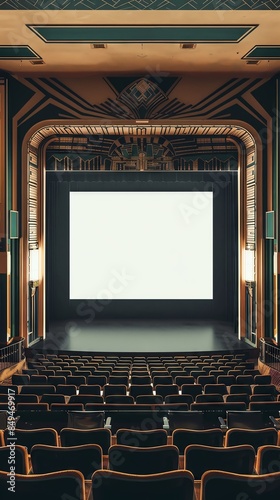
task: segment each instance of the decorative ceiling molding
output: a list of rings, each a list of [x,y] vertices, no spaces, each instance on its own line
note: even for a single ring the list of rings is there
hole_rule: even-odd
[[[36,131],[31,138],[29,143],[32,148],[37,149],[40,145],[42,141],[52,137],[57,137],[61,135],[84,136],[90,134],[94,136],[113,135],[127,136],[132,135],[141,137],[166,135],[169,136],[173,135],[194,136],[192,135],[216,136],[220,135],[224,136],[235,137],[244,143],[247,149],[254,146],[254,139],[250,133],[242,127],[238,126],[216,125],[207,125],[203,126],[193,125],[149,125],[143,126],[109,125],[72,125],[67,125],[45,126]]]
[[[227,10],[231,11],[238,10],[278,10],[280,7],[280,0],[238,0],[234,1],[230,0],[141,0],[81,0],[78,2],[75,0],[0,0],[0,10],[71,10],[75,11],[102,10],[159,10],[163,11],[168,10],[188,10],[192,11],[199,10],[218,10],[223,11]]]

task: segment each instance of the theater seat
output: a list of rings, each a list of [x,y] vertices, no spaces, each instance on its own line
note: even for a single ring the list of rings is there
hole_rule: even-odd
[[[169,500],[173,498],[177,500],[192,500],[194,492],[194,482],[193,475],[188,471],[179,470],[158,474],[141,475],[129,474],[105,470],[95,471],[92,477],[92,487],[94,500],[110,500],[114,499],[129,500]]]
[[[115,445],[110,447],[108,455],[108,467],[110,470],[132,474],[154,474],[178,469],[179,463],[179,452],[176,446],[171,445],[151,447],[139,448],[131,446]]]
[[[16,440],[17,445],[25,446],[30,454],[32,446],[36,444],[45,444],[53,446],[58,446],[58,434],[56,430],[51,428],[42,428],[40,429],[29,429],[31,430],[23,429],[16,429],[14,437]],[[9,441],[10,435],[7,429],[4,434],[6,445],[9,445]]]
[[[229,448],[215,447],[200,445],[189,445],[185,450],[185,455],[184,468],[191,471],[193,473],[195,480],[200,480],[203,473],[210,470],[220,470],[242,474],[252,474],[254,469],[255,455],[255,451],[253,447],[249,445],[236,446]]]
[[[59,471],[68,470],[77,470],[82,473],[85,479],[89,480],[95,471],[103,468],[103,461],[102,450],[100,446],[95,444],[87,444],[71,447],[59,447],[43,445],[36,445],[31,448],[31,459],[32,469],[35,474],[42,474]]]
[[[258,448],[256,463],[256,470],[257,474],[264,474],[276,472],[280,472],[280,446],[270,445],[265,445]]]
[[[176,446],[179,450],[180,455],[184,455],[186,447],[192,444],[199,444],[209,446],[216,446],[220,447],[223,446],[223,431],[220,429],[193,430],[191,429],[175,429],[172,434],[172,444]]]
[[[15,475],[15,490],[8,496],[14,500],[32,499],[49,500],[62,500],[64,497],[72,500],[86,500],[85,491],[85,482],[82,474],[77,471],[69,470],[45,474],[24,475],[18,474]],[[0,497],[7,500],[7,472],[0,471]]]
[[[278,437],[277,430],[273,428],[269,429],[236,429],[230,429],[226,432],[225,441],[225,446],[227,447],[240,445],[245,444],[249,444],[254,447],[256,454],[259,447],[265,445],[277,445]]]
[[[218,471],[210,471],[204,473],[201,480],[201,500],[235,500],[239,499],[254,500],[279,500],[280,482],[280,471],[273,474],[259,475],[247,475]]]
[[[83,429],[65,428],[60,431],[60,435],[61,445],[66,447],[71,446],[76,446],[86,444],[95,444],[99,445],[102,449],[104,455],[108,455],[108,451],[111,445],[112,440],[112,436],[110,430],[105,428],[89,429]]]
[[[17,445],[14,448],[14,453],[12,457],[11,456],[11,446],[0,446],[0,470],[2,471],[11,472],[11,466],[12,464],[15,468],[14,472],[18,474],[28,474],[30,468],[29,464],[27,448],[25,446]],[[13,463],[9,463],[11,460],[11,458],[15,460]]]

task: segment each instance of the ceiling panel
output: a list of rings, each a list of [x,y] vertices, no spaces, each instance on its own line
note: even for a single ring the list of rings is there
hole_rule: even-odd
[[[273,59],[279,60],[280,58],[280,45],[270,46],[260,45],[252,48],[244,57],[244,59],[270,60]]]
[[[30,47],[26,45],[0,45],[0,60],[10,59],[19,60],[27,59],[28,60],[41,59],[39,55]]]
[[[61,25],[31,25],[27,26],[45,42],[58,43],[146,43],[180,43],[185,42],[208,43],[221,43],[233,42],[237,43],[254,30],[257,26],[221,25],[202,25],[198,26],[190,25],[170,25],[168,26],[156,25],[141,26],[137,25],[109,25],[105,26],[95,25],[73,25],[69,26]]]

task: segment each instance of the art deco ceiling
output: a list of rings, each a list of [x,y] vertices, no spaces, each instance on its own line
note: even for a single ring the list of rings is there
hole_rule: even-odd
[[[8,7],[10,2],[1,2],[0,7],[0,69],[16,74],[44,75],[66,73],[86,74],[97,73],[109,74],[134,73],[163,76],[181,73],[229,73],[237,76],[243,74],[271,75],[280,72],[280,40],[279,36],[280,12],[275,3],[275,10],[244,10],[244,4],[237,10],[183,10],[141,10],[137,10],[132,1],[134,10],[103,10],[104,6],[99,10],[16,10],[11,0],[11,8],[15,10],[1,10]],[[194,42],[197,46],[192,49],[181,49],[182,42]],[[92,42],[104,42],[107,48],[92,48]],[[251,63],[259,60],[259,64]]]

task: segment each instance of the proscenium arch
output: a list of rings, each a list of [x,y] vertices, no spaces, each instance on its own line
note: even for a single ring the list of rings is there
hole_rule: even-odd
[[[46,122],[41,122],[35,125],[24,138],[22,150],[22,234],[20,250],[21,271],[20,278],[20,327],[25,337],[27,346],[29,345],[27,328],[27,300],[29,292],[29,249],[28,226],[29,198],[29,178],[30,156],[36,152],[37,162],[37,232],[37,244],[40,250],[39,255],[40,277],[38,291],[38,336],[45,338],[45,282],[44,278],[45,258],[45,183],[44,178],[47,146],[57,135],[130,135],[141,136],[178,135],[199,135],[210,136],[221,135],[226,136],[237,145],[238,152],[239,189],[238,194],[239,219],[238,226],[239,240],[238,244],[239,252],[238,321],[239,339],[243,336],[246,324],[245,301],[244,252],[246,244],[246,167],[253,161],[255,168],[255,247],[255,273],[257,310],[257,329],[259,338],[264,330],[262,305],[264,301],[264,282],[262,274],[263,265],[262,216],[262,141],[255,129],[245,122],[231,120],[231,126],[218,120],[199,122],[193,119],[189,124],[184,121],[167,121],[143,123],[131,122],[101,122],[94,124],[85,120],[81,123],[62,120],[54,120]],[[268,175],[268,186],[272,180]]]

